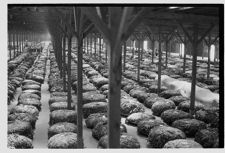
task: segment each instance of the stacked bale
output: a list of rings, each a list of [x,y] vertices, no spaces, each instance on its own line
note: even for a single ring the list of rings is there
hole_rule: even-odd
[[[182,139],[175,139],[177,140],[172,140],[167,142],[164,146],[163,148],[202,148],[202,146],[198,143],[192,140]]]
[[[185,134],[189,137],[194,137],[196,133],[198,130],[206,128],[206,124],[202,121],[200,121],[195,119],[191,119],[185,118],[187,119],[181,119],[177,120],[172,123],[172,126],[181,130],[184,131]]]
[[[120,148],[140,148],[140,144],[136,138],[132,136],[125,134],[121,134],[120,139]],[[98,145],[98,148],[107,148],[108,140],[108,136],[106,135],[102,137],[101,136],[101,140],[100,138]]]
[[[214,128],[208,128],[206,129],[202,129],[197,132],[195,136],[195,141],[202,145],[205,148],[218,148],[219,146],[218,144],[219,140],[219,136],[218,129]]]
[[[159,148],[161,148],[169,141],[177,139],[185,139],[186,137],[185,133],[180,130],[176,128],[171,127],[163,125],[159,125],[151,129],[148,136],[148,147]]]
[[[55,149],[73,148],[77,148],[77,133],[76,135],[77,129],[76,123],[77,119],[77,114],[75,110],[76,102],[76,96],[72,95],[71,107],[69,109],[68,106],[67,92],[63,91],[63,81],[60,77],[59,71],[54,54],[50,54],[50,66],[49,85],[50,97],[49,102],[50,116],[48,132],[48,148]],[[77,74],[72,74],[75,75]]]
[[[33,148],[32,141],[32,140],[22,135],[17,134],[13,133],[15,134],[9,134],[7,138],[8,139],[7,146],[8,148],[13,149],[24,149]]]
[[[25,75],[28,70],[33,64],[34,61],[38,54],[34,53],[30,53],[26,52],[25,53],[21,55],[13,61],[11,61],[9,62],[8,77],[8,103],[9,105],[11,101],[14,97],[15,92],[17,88],[21,85],[21,83],[24,79]]]
[[[108,131],[108,127],[107,122],[101,122],[97,124],[96,125],[92,130],[92,135],[95,139],[100,140],[100,138],[106,135],[107,135]],[[120,132],[123,133],[127,133],[127,129],[126,129],[125,125],[121,124],[120,127]]]
[[[126,124],[137,126],[138,123],[143,120],[155,119],[155,116],[145,113],[140,112],[138,113],[134,113],[128,116],[125,121]]]
[[[156,126],[162,125],[166,125],[167,124],[162,121],[157,119],[146,119],[148,120],[143,120],[138,123],[137,126],[137,130],[138,134],[145,136],[148,136],[151,129],[155,127]]]
[[[21,79],[22,84],[21,89],[22,87],[22,93],[19,95],[18,100],[18,105],[14,106],[10,111],[8,118],[8,146],[11,148],[33,148],[32,143],[33,135],[35,127],[35,124],[39,114],[39,112],[41,109],[41,101],[40,103],[41,95],[41,83],[36,81],[32,78],[28,78],[30,79],[24,80],[23,83]],[[33,68],[40,69],[45,72],[45,65],[39,64],[37,63],[45,63],[47,55],[47,52],[43,52],[36,60],[37,61],[33,62],[37,55],[37,53],[31,53],[29,54],[30,58],[26,59],[26,63],[23,67],[17,67],[25,70],[20,72],[16,71],[14,75],[20,76],[25,76],[25,73],[28,68],[33,64],[32,68],[30,68],[27,72],[26,76],[30,74]],[[22,75],[19,74],[22,73]],[[39,60],[42,59],[41,61]]]

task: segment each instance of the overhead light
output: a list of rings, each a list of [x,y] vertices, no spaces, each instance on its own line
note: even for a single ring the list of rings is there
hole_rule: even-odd
[[[194,7],[183,7],[179,8],[179,10],[185,10],[193,8]]]
[[[180,7],[169,7],[169,9],[175,9]]]

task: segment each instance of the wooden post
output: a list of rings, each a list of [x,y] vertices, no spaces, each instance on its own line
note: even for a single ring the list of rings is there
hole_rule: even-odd
[[[17,35],[17,43],[16,41],[17,45],[17,55],[16,56],[20,55],[19,54],[19,47],[18,49],[19,45],[19,34],[18,31],[16,37]]]
[[[159,56],[158,67],[158,95],[161,91],[161,60],[162,56],[161,45],[161,40],[160,31],[160,27],[159,30],[159,48],[158,52]]]
[[[94,46],[95,54],[94,52],[95,56],[94,54],[96,60],[97,48],[96,44],[97,40],[97,36],[95,34],[94,41]]]
[[[24,33],[23,31],[21,35],[21,39],[22,43],[21,41],[22,45],[22,50],[23,52],[24,44]]]
[[[12,36],[13,34],[13,58],[15,58],[15,52],[16,54],[15,47],[15,32],[14,30]]]
[[[77,86],[77,124],[78,130],[77,134],[78,140],[78,146],[79,148],[83,148],[83,126],[82,122],[83,116],[83,94],[82,96],[83,90],[82,84],[83,82],[83,78],[82,74],[83,66],[82,68],[83,62],[82,64],[83,54],[82,50],[83,46],[83,38],[80,36],[78,36],[78,58],[77,73],[78,77]]]
[[[11,50],[11,45],[12,47],[11,42],[11,33],[10,32],[8,33],[9,37],[9,50],[10,59],[11,61],[12,56],[11,53],[12,55]]]
[[[108,132],[109,139],[108,142],[108,147],[111,148],[119,148],[120,144],[120,122],[121,118],[120,113],[120,109],[121,87],[121,73],[122,64],[121,60],[122,56],[121,51],[122,53],[122,47],[118,47],[117,50],[118,51],[111,51],[113,50],[113,46],[111,44],[109,48],[110,50],[110,59],[109,78],[109,94],[108,113],[109,119],[112,121],[108,122]]]
[[[68,86],[67,95],[68,105],[68,109],[71,109],[71,40],[72,36],[69,36],[68,39],[68,66],[67,70],[68,80]]]
[[[202,61],[204,58],[204,43],[202,43]]]
[[[169,56],[171,56],[172,48],[173,42],[171,40],[170,45],[170,49]]]
[[[135,47],[134,43],[135,45],[135,40],[131,41],[133,42],[132,45],[132,56],[134,60],[135,49]]]
[[[88,35],[86,38],[86,44],[87,54],[89,54],[88,45],[89,45],[88,42],[89,44]]]
[[[193,46],[193,50],[192,54],[193,52],[192,65],[192,78],[191,91],[191,95],[190,100],[191,98],[190,109],[190,114],[194,115],[192,114],[194,114],[195,102],[195,97],[196,81],[196,72],[197,68],[196,65],[197,61],[198,45],[198,29],[199,31],[198,27],[199,28],[197,24],[194,24],[193,28],[194,30],[193,37],[192,48]]]
[[[22,52],[24,49],[24,32],[22,32]]]
[[[138,62],[137,71],[138,69],[137,76],[137,80],[139,83],[140,79],[140,58],[141,44],[141,40],[138,40]]]
[[[207,44],[208,52],[208,61],[207,74],[207,79],[211,78],[210,77],[210,58],[211,44],[212,44],[211,40],[211,36],[209,33],[208,39],[208,43],[205,39],[206,46]],[[214,40],[215,41],[217,38]]]
[[[90,54],[92,58],[92,34],[90,34]]]
[[[152,44],[152,62],[154,65],[154,56],[155,52],[154,54],[155,46],[155,41],[153,37]]]
[[[122,51],[121,43],[129,37],[129,36],[140,22],[141,20],[139,17],[145,13],[147,9],[142,9],[134,18],[130,23],[128,20],[131,16],[133,9],[133,7],[123,7],[125,8],[117,7],[109,7],[109,25],[107,26],[103,21],[98,12],[99,9],[93,8],[83,7],[82,10],[90,19],[95,25],[98,30],[106,37],[109,42],[110,46],[108,50],[110,51],[109,75],[109,88],[108,119],[109,119],[108,126],[108,148],[120,148],[120,124],[121,118],[120,113],[121,115],[120,109],[121,87],[121,75],[122,59],[121,61],[122,55]],[[124,39],[121,38],[124,33]],[[125,27],[126,24],[126,29]]]
[[[75,30],[77,33],[77,38],[78,52],[77,59],[78,57],[77,70],[77,142],[78,140],[77,148],[82,148],[84,147],[83,140],[83,122],[82,124],[83,116],[83,86],[83,74],[82,76],[83,68],[83,45],[84,45],[83,41],[85,36],[83,30],[82,32],[83,22],[83,14],[81,13],[81,9],[76,8],[78,7],[73,7],[74,13],[74,20],[76,24],[75,25]],[[91,51],[92,49],[92,44],[91,46]]]
[[[21,32],[19,35],[19,45],[20,55],[21,53]]]
[[[63,59],[63,90],[66,91],[67,90],[66,87],[66,62],[65,47],[66,43],[65,40],[66,42],[66,37],[64,36],[62,41],[63,49],[62,47]]]
[[[167,69],[168,59],[168,47],[169,49],[168,45],[169,41],[167,39],[166,42],[166,65],[165,65]]]
[[[124,59],[123,64],[123,72],[125,72],[125,70],[126,64],[125,66],[126,60],[126,41],[124,41],[124,56],[122,57],[124,57],[123,61]]]
[[[140,60],[142,61],[143,57],[143,38],[141,41],[141,55],[140,58],[141,56]]]
[[[102,46],[101,41],[101,34],[99,38],[100,39],[99,44],[99,59],[101,63],[101,48],[102,50],[101,44]]]
[[[183,65],[183,73],[185,73],[186,69],[186,58],[187,44],[188,44],[186,40],[183,42],[185,42],[184,45],[184,52]],[[186,38],[185,37],[185,39],[186,39]]]
[[[59,35],[59,39],[57,41],[59,42],[57,43],[58,45],[57,44],[58,48],[57,46],[59,57],[59,62],[60,74],[60,78],[64,77],[63,76],[62,72],[63,74],[62,70],[63,72],[62,58],[62,44],[61,46],[62,42],[62,37],[63,36]]]
[[[108,56],[107,44],[108,46],[107,41],[105,41],[105,46],[106,58],[105,56],[106,60],[106,62],[107,64]]]

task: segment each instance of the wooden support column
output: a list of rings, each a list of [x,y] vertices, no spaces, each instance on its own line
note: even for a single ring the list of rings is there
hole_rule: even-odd
[[[22,39],[22,52],[24,49],[24,32],[22,32],[22,37],[21,35]]]
[[[186,69],[186,59],[187,45],[188,44],[185,36],[184,41],[184,52],[183,65],[183,73],[185,73]]]
[[[182,24],[178,21],[178,23],[184,32],[185,34],[188,38],[192,45],[193,50],[192,67],[192,78],[191,91],[191,95],[190,100],[191,98],[190,109],[190,114],[194,115],[195,101],[195,96],[196,80],[196,69],[197,57],[198,45],[211,30],[212,30],[214,26],[215,25],[211,24],[208,30],[202,35],[200,39],[198,39],[199,33],[199,28],[197,22],[193,24],[193,39],[191,36]]]
[[[100,38],[99,45],[99,59],[101,62],[101,55],[102,45],[101,47],[102,44],[101,39],[102,41],[101,36],[100,34],[99,40]]]
[[[62,46],[63,46],[62,50],[63,58],[63,90],[66,91],[67,91],[66,86],[66,60],[65,49],[66,41],[65,43],[66,39],[66,36],[64,36],[62,42]]]
[[[10,59],[9,57],[10,61],[12,57],[11,49],[12,45],[11,44],[11,32],[8,32],[8,37],[9,35],[8,39],[9,37],[9,46],[8,44],[9,53]]]
[[[103,41],[105,42],[105,59],[106,61],[105,60],[106,64],[108,60],[108,55],[107,44],[108,46],[107,41]]]
[[[207,45],[208,51],[208,61],[207,74],[207,79],[211,78],[210,77],[210,57],[211,45]]]
[[[211,38],[211,34],[209,33],[208,37],[208,41],[205,39],[204,39],[208,49],[208,60],[207,75],[207,79],[211,78],[210,77],[210,59],[211,45],[215,43],[217,41],[218,37],[218,36],[214,38],[216,39],[212,40]]]
[[[96,60],[97,48],[96,44],[97,42],[97,36],[95,34],[94,41],[94,46],[95,54],[94,52],[95,56],[94,54]]]
[[[15,50],[16,46],[15,43],[16,45],[15,41],[17,41],[15,39],[16,35],[15,37],[15,32],[14,29],[12,34],[13,36],[13,57],[14,59],[16,55],[16,51]]]
[[[81,8],[74,7],[73,9],[74,14],[75,28],[75,32],[77,37],[78,45],[78,57],[77,74],[78,78],[77,85],[77,128],[78,126],[77,133],[77,139],[78,143],[77,147],[79,148],[83,148],[84,147],[83,140],[83,121],[82,123],[83,117],[83,86],[83,78],[82,74],[83,70],[83,40],[86,35],[87,37],[87,35],[92,28],[92,24],[88,25],[85,25],[88,27],[84,28],[85,27],[84,15]],[[92,49],[92,44],[91,46],[91,51]],[[95,45],[96,45],[96,41],[95,40]],[[96,46],[95,47],[96,50]],[[91,37],[92,39],[92,36]],[[96,57],[96,54],[95,55]]]
[[[168,47],[169,49],[168,44],[170,42],[166,41],[166,62],[165,60],[166,64],[165,66],[167,69],[168,59]]]
[[[204,58],[204,47],[202,47],[202,61]]]
[[[62,44],[61,46],[62,40],[62,35],[60,34],[59,36],[60,40],[59,38],[57,45],[58,43],[57,47],[58,45],[57,50],[58,48],[59,62],[60,74],[60,78],[64,77],[63,76],[63,71],[62,58]]]
[[[90,54],[92,58],[92,48],[93,50],[92,45],[92,34],[90,34]]]
[[[120,144],[120,140],[118,140],[118,138],[120,139],[120,108],[120,103],[121,91],[120,93],[121,87],[121,67],[122,63],[121,62],[122,52],[121,47],[118,47],[116,52],[116,50],[113,51],[113,47],[114,46],[110,45],[110,60],[109,79],[109,109],[108,111],[110,122],[108,122],[109,138],[108,148],[119,148]]]
[[[23,48],[25,48],[25,39],[26,33],[25,35],[26,32],[24,30],[23,39]]]
[[[162,61],[161,63],[162,56],[161,43],[160,28],[159,29],[159,41],[158,39],[159,43],[159,47],[158,54],[159,54],[158,59],[159,57],[158,66],[158,93],[157,91],[158,95],[161,91],[161,65]]]
[[[155,39],[153,37],[152,42],[152,62],[154,65],[154,57],[155,51],[154,53],[155,49]]]
[[[89,36],[87,36],[86,39],[87,45],[86,43],[87,47],[87,54],[89,54],[89,38],[88,40]]]
[[[22,51],[21,50],[21,31],[19,34],[19,47],[20,55]]]
[[[123,59],[124,57],[123,62],[123,72],[125,72],[126,62],[126,41],[124,41],[124,52],[123,56],[124,54]]]
[[[20,40],[21,44],[19,45],[21,45],[21,49],[23,53],[23,32],[21,32]]]
[[[194,24],[193,29],[194,29],[193,40],[192,44],[193,52],[192,67],[192,78],[191,91],[191,95],[190,100],[191,98],[190,108],[190,112],[193,116],[194,112],[195,106],[195,97],[196,81],[196,74],[197,66],[196,68],[197,61],[198,45],[198,32],[199,28],[197,24]]]
[[[16,44],[17,48],[16,46],[17,49],[17,53],[16,56],[20,55],[19,54],[19,34],[18,31],[16,35],[17,37],[17,43],[16,41],[17,45]]]
[[[137,73],[137,80],[139,83],[140,79],[140,59],[141,45],[141,40],[138,40],[138,60]]]
[[[67,70],[68,80],[68,84],[67,95],[68,105],[68,109],[71,109],[71,100],[72,102],[71,93],[71,82],[72,84],[71,79],[71,44],[72,36],[69,36],[68,39],[68,66]]]
[[[78,66],[77,69],[78,79],[77,83],[78,87],[77,94],[78,101],[77,106],[77,114],[78,136],[78,144],[79,148],[83,148],[83,126],[82,122],[83,116],[83,109],[82,111],[83,105],[83,95],[82,97],[83,89],[82,85],[83,79],[82,73],[83,67],[82,69],[83,61],[82,63],[83,57],[82,49],[83,47],[83,39],[80,35],[78,38],[78,64],[77,62]]]
[[[135,51],[135,47],[134,43],[135,45],[135,40],[133,40],[132,43],[132,57],[134,60]]]
[[[89,18],[95,25],[95,26],[103,35],[108,41],[110,46],[108,50],[110,52],[109,75],[109,87],[108,120],[108,148],[120,148],[120,128],[121,114],[120,109],[121,87],[122,60],[122,50],[121,46],[122,46],[121,42],[125,41],[130,35],[138,25],[141,21],[140,16],[144,15],[145,9],[141,9],[138,14],[133,17],[131,15],[133,11],[133,7],[123,7],[125,8],[117,7],[108,7],[109,13],[109,25],[106,25],[97,11],[99,9],[88,7],[83,7],[82,12],[86,14]],[[124,36],[123,38],[122,40],[122,36]]]
[[[172,48],[173,41],[171,41],[170,44],[169,56],[171,56]]]
[[[140,58],[141,56],[140,60],[142,61],[143,57],[143,40],[141,40],[141,53]]]
[[[31,32],[28,32],[28,37],[27,35],[28,39],[28,42],[31,42]]]

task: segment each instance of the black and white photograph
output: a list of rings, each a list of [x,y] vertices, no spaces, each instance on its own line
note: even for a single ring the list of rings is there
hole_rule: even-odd
[[[212,149],[224,148],[224,4],[220,2],[216,3],[181,3],[177,2],[165,3],[101,3],[86,3],[71,1],[69,3],[57,2],[42,3],[37,1],[27,2],[4,2],[5,14],[0,15],[6,19],[1,24],[1,30],[5,33],[4,37],[2,53],[0,61],[4,64],[2,73],[5,84],[1,91],[5,90],[1,94],[2,103],[1,124],[5,128],[1,131],[2,137],[7,142],[0,145],[10,151],[17,149],[30,149],[34,150],[43,149],[79,149],[146,149],[142,151],[150,151],[154,149],[161,149],[165,151],[173,149]]]

